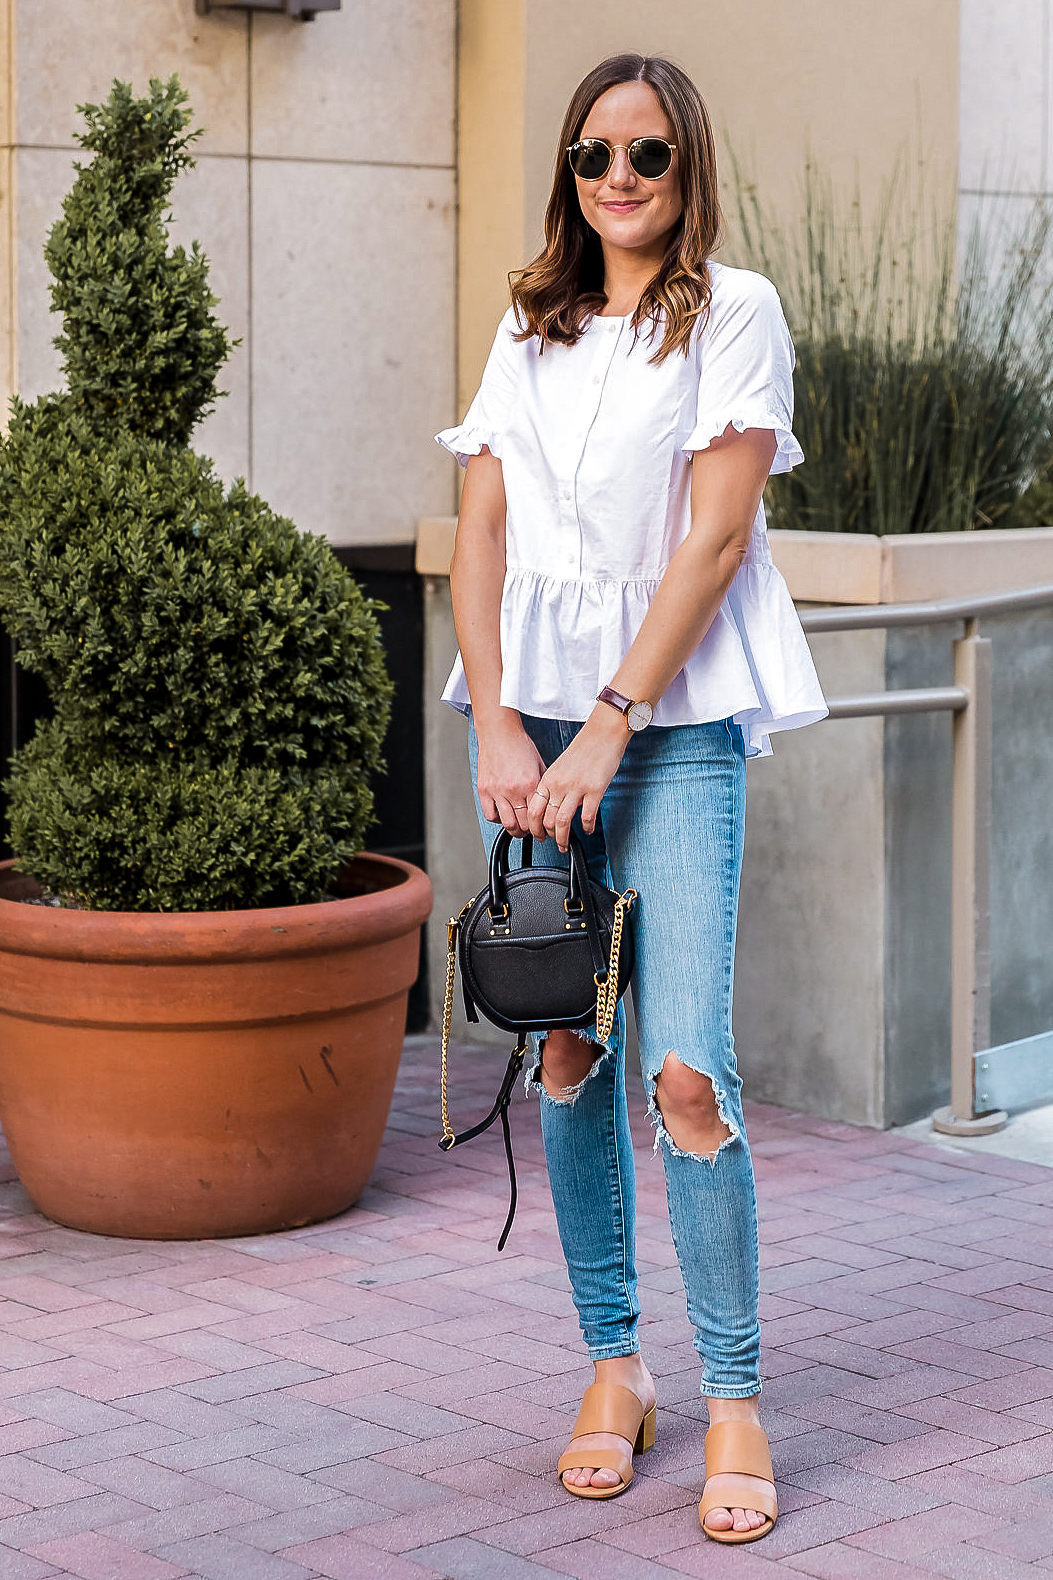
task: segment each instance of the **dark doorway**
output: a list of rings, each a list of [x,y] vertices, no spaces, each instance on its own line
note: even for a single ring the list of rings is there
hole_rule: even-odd
[[[367,837],[368,849],[425,867],[424,719],[423,714],[424,630],[423,584],[415,569],[415,545],[409,544],[336,547],[336,557],[350,570],[366,595],[388,606],[377,611],[389,672],[396,688],[385,749],[388,772],[375,783],[377,821]],[[418,978],[410,994],[407,1025],[408,1032],[424,1031],[430,1024],[423,929]]]

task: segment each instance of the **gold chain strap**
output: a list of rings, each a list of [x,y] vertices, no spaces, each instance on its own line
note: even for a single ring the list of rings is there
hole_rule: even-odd
[[[451,1030],[456,964],[456,941],[461,918],[465,914],[463,910],[461,916],[456,918],[451,917],[448,922],[448,952],[442,1030],[441,1061],[441,1109],[443,1132],[441,1144],[445,1151],[453,1144],[455,1136],[450,1123],[447,1098],[447,1070],[448,1052]]]
[[[637,892],[629,887],[616,901],[612,934],[609,969],[606,980],[602,983],[597,975],[595,979],[597,988],[596,1034],[599,1041],[606,1043],[612,1033],[618,998],[619,960],[624,917],[637,897]]]

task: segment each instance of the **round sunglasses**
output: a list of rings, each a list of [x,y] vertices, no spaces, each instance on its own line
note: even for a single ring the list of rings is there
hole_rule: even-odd
[[[570,165],[574,174],[581,179],[591,181],[599,180],[606,176],[612,165],[616,151],[620,148],[626,152],[629,164],[637,175],[648,180],[659,179],[669,171],[676,146],[656,137],[638,137],[628,145],[613,145],[603,138],[584,138],[570,145],[567,150]]]

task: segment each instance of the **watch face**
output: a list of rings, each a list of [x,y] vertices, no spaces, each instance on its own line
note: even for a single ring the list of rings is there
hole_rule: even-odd
[[[627,709],[625,715],[628,726],[631,731],[639,731],[645,728],[651,723],[653,712],[651,704],[645,701],[636,701]]]

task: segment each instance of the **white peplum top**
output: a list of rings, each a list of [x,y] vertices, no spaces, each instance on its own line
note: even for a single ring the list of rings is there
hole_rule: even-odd
[[[519,327],[512,307],[501,321],[479,389],[462,424],[435,436],[463,465],[485,445],[501,461],[506,499],[506,569],[501,608],[502,703],[530,716],[585,720],[635,637],[667,565],[690,530],[691,458],[727,429],[770,428],[778,440],[771,473],[784,473],[804,458],[791,430],[793,349],[777,292],[767,278],[713,262],[711,312],[688,348],[655,365],[646,332],[635,337],[630,318],[594,317],[574,347],[514,340]],[[759,507],[747,554],[710,628],[654,709],[653,727],[700,723],[730,717],[742,727],[747,756],[771,755],[770,734],[815,722],[827,711],[804,634],[784,581],[772,563],[763,507]],[[467,714],[471,701],[459,654],[442,699]]]

